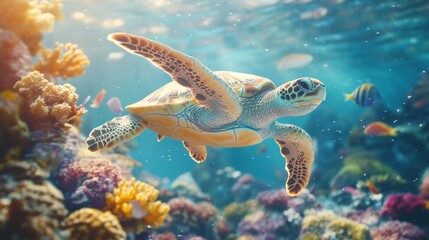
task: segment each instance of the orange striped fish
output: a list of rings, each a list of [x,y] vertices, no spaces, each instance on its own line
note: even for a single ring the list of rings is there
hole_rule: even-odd
[[[364,133],[365,135],[374,136],[397,136],[397,129],[395,128],[393,128],[386,124],[382,122],[377,121],[370,124],[364,129]]]
[[[380,99],[380,95],[378,91],[373,84],[363,84],[358,87],[351,93],[349,94],[345,94],[345,99],[346,101],[350,100],[360,106],[367,107],[372,106],[376,101]]]
[[[375,194],[379,194],[379,192],[375,185],[370,181],[368,179],[366,182],[366,186],[367,186],[371,193]]]
[[[106,92],[103,88],[96,96],[93,101],[91,105],[89,106],[93,108],[98,108],[101,103],[103,100],[106,93]]]

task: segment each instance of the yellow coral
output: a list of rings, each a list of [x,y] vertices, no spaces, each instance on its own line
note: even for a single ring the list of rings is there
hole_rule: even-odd
[[[63,7],[62,0],[36,0],[32,1],[24,0],[0,0],[0,28],[8,29],[13,32],[22,39],[29,49],[31,54],[34,55],[39,51],[41,47],[42,33],[53,29],[54,22],[62,20],[63,17],[61,13]]]
[[[128,226],[133,224],[138,225],[135,231],[143,231],[146,226],[150,226],[157,227],[163,223],[169,211],[169,207],[167,204],[155,200],[158,196],[158,190],[148,184],[138,181],[133,178],[126,180],[122,180],[114,191],[106,194],[106,205],[105,209],[110,211],[117,216],[122,221],[126,222]]]
[[[75,92],[76,89],[72,86],[68,84],[60,85],[55,84],[45,79],[44,75],[37,71],[33,71],[24,77],[14,85],[14,87],[26,101],[28,105],[31,119],[30,123],[32,124],[33,128],[37,129],[55,126],[61,126],[65,128],[68,126],[68,123],[73,121],[85,112],[84,108],[80,106],[76,106],[78,96]]]
[[[38,71],[54,78],[61,77],[65,80],[68,78],[83,74],[86,68],[90,63],[87,57],[82,50],[80,50],[76,44],[66,43],[67,44],[57,43],[54,50],[48,49],[43,49],[38,58],[39,63],[34,66]]]
[[[62,224],[62,228],[69,230],[70,234],[70,240],[82,240],[103,239],[126,240],[126,234],[120,224],[116,216],[109,212],[103,212],[99,210],[90,208],[84,208],[74,212],[64,220]]]

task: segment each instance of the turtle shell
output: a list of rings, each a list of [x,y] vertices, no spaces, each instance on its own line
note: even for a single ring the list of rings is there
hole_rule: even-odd
[[[188,113],[184,110],[192,106],[201,104],[194,97],[190,89],[184,87],[173,81],[167,84],[150,94],[139,102],[127,106],[126,109],[148,122],[148,127],[162,135],[170,136],[170,137],[191,142],[203,143],[215,146],[221,142],[228,146],[242,146],[251,145],[260,142],[262,139],[259,133],[249,129],[237,127],[236,129],[226,131],[206,133],[197,128],[193,123],[192,124],[184,114]],[[223,72],[214,72],[220,77],[231,86],[231,87],[241,99],[250,98],[263,91],[268,91],[275,88],[275,84],[266,78],[248,74],[222,71]]]

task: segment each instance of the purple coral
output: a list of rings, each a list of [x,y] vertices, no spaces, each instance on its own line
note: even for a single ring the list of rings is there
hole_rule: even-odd
[[[249,215],[242,220],[238,225],[238,234],[241,236],[251,236],[255,239],[266,240],[277,240],[279,235],[280,236],[286,235],[287,230],[285,217],[280,216],[270,216],[266,214],[261,211],[257,211],[251,215]]]
[[[424,232],[423,232],[416,226],[406,222],[394,221],[388,221],[379,228],[371,230],[371,234],[374,240],[382,240],[386,239],[393,240],[417,240],[424,239],[427,237]]]
[[[429,223],[429,211],[425,207],[425,201],[422,196],[414,195],[410,193],[406,193],[404,194],[392,194],[388,196],[380,213],[384,216],[388,216],[394,219],[417,223]]]
[[[289,198],[285,190],[281,189],[279,190],[265,191],[258,194],[258,202],[262,204],[264,206],[269,209],[277,211],[283,211],[287,209],[288,207],[288,202]]]
[[[214,239],[214,222],[217,217],[217,210],[212,204],[207,202],[195,203],[189,199],[183,198],[174,198],[169,201],[168,204],[170,207],[170,212],[171,220],[167,224],[169,229],[173,232],[177,234],[189,234],[191,233],[200,235],[209,239]]]
[[[121,179],[121,171],[119,167],[115,165],[107,159],[103,158],[83,158],[72,163],[66,168],[62,169],[58,174],[58,185],[65,193],[66,197],[70,200],[69,204],[71,208],[80,207],[91,207],[100,209],[104,207],[105,203],[105,194],[112,191],[118,184]]]
[[[243,174],[237,181],[233,186],[231,190],[232,194],[234,195],[235,201],[241,202],[255,197],[260,191],[266,190],[269,188],[263,183],[255,180],[253,176],[250,174]]]

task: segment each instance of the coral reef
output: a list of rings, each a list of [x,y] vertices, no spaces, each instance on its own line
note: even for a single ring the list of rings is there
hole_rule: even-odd
[[[113,193],[106,193],[106,205],[104,209],[110,211],[118,217],[126,231],[141,232],[150,227],[158,227],[163,223],[170,209],[168,205],[156,199],[158,196],[158,190],[148,184],[138,181],[133,178],[127,180],[123,180],[119,183],[118,187],[113,190]]]
[[[61,43],[56,43],[55,49],[43,49],[39,55],[38,60],[40,62],[34,65],[35,70],[39,71],[39,72],[44,74],[48,79],[54,81],[57,77],[61,77],[65,80],[72,77],[84,74],[85,69],[90,63],[87,57],[82,50],[80,50],[76,44],[68,43],[65,44]]]
[[[243,203],[236,203],[234,202],[226,206],[223,211],[223,215],[226,220],[233,225],[236,226],[242,218],[253,211],[258,208],[258,203],[254,200],[249,200]]]
[[[13,85],[23,76],[24,76],[33,70],[31,56],[26,45],[13,33],[4,29],[0,28],[0,74],[0,90],[8,89],[12,89]]]
[[[406,193],[404,194],[394,194],[388,195],[381,211],[381,215],[388,216],[393,219],[397,220],[406,221],[418,224],[429,224],[429,209],[426,208],[426,203],[425,199],[421,196],[410,193]]]
[[[396,221],[388,221],[378,228],[372,229],[371,234],[373,240],[387,240],[385,239],[394,240],[419,240],[426,239],[427,235],[421,230],[416,226],[406,222]]]
[[[377,188],[378,192],[385,194],[387,194],[395,192],[404,192],[410,189],[411,187],[409,183],[400,176],[396,174],[386,174],[382,175],[373,175],[367,180]],[[360,190],[364,192],[370,192],[370,190],[367,185],[369,185],[367,183],[363,181],[359,181],[356,186]]]
[[[240,176],[237,180],[237,181],[232,187],[231,191],[234,197],[234,200],[238,202],[246,201],[247,200],[256,197],[259,192],[262,191],[266,190],[269,188],[263,183],[258,181],[250,174],[245,174]]]
[[[51,31],[55,21],[60,21],[63,17],[61,12],[63,7],[62,0],[54,0],[50,1],[46,0],[40,1],[16,0],[2,0],[0,3],[0,28],[3,28],[15,33],[28,47],[31,54],[34,55],[41,49],[42,32]]]
[[[75,93],[76,89],[72,86],[68,84],[61,85],[57,85],[45,79],[43,74],[36,71],[34,71],[25,76],[14,85],[15,88],[25,100],[26,104],[29,108],[28,114],[30,112],[28,123],[31,123],[30,127],[33,129],[49,129],[57,127],[59,128],[68,129],[70,124],[86,111],[84,107],[80,106],[77,106],[78,95]]]
[[[52,177],[57,186],[64,192],[68,208],[73,210],[78,208],[87,207],[101,209],[105,206],[105,193],[112,192],[122,178],[121,169],[102,153],[92,153],[87,150],[84,140],[76,128],[72,128],[65,136],[65,142],[59,145],[50,143],[46,144],[46,149],[51,148],[52,152],[47,152],[54,158],[61,161],[58,168],[54,173]],[[41,156],[36,153],[34,157]]]
[[[93,157],[86,157],[72,163],[66,168],[61,169],[58,175],[58,185],[64,192],[65,190],[66,198],[70,200],[67,203],[70,209],[74,209],[82,207],[89,207],[101,209],[105,206],[105,194],[112,191],[118,184],[121,179],[120,171],[119,167],[113,164],[112,162],[105,158],[95,156]]]
[[[374,155],[369,152],[360,152],[349,155],[344,161],[344,165],[333,178],[331,182],[331,188],[341,188],[345,186],[355,186],[358,180],[365,180],[373,175],[378,175],[391,174],[395,173],[393,169],[379,160]]]
[[[2,136],[0,139],[0,161],[7,159],[18,159],[20,156],[22,147],[28,143],[30,137],[30,133],[26,123],[20,119],[20,113],[21,99],[19,95],[9,90],[4,91],[0,92],[0,116],[2,116],[0,119],[0,136]]]
[[[312,211],[307,214],[303,221],[300,239],[325,239],[348,240],[363,240],[370,239],[370,233],[368,228],[366,225],[355,222],[337,215],[333,212],[328,210],[324,210],[316,212]]]
[[[238,224],[238,236],[250,236],[256,239],[262,239],[271,240],[280,239],[278,236],[287,236],[287,239],[296,239],[298,231],[291,231],[286,225],[286,219],[281,215],[269,215],[261,211],[257,211],[247,216]],[[282,239],[286,238],[281,238]]]
[[[5,239],[60,239],[58,231],[60,223],[66,215],[67,211],[63,204],[63,196],[61,192],[52,185],[46,181],[47,173],[44,172],[35,165],[30,163],[24,162],[16,163],[10,162],[1,170],[0,181],[1,185],[0,194],[1,211],[4,215],[0,217],[2,227],[0,230],[0,238]]]
[[[286,210],[288,206],[288,202],[289,198],[287,194],[284,190],[285,189],[279,189],[281,190],[276,190],[260,192],[257,197],[259,203],[265,207],[267,209],[278,211],[282,211]]]
[[[194,201],[210,201],[210,197],[202,192],[190,173],[189,172],[178,176],[171,184],[172,190],[176,192],[179,197],[183,197],[191,199]]]
[[[167,228],[174,233],[179,234],[189,234],[193,233],[211,239],[215,237],[214,228],[214,222],[217,218],[217,209],[212,204],[207,202],[195,203],[193,201],[183,198],[174,198],[169,201],[168,204],[170,207],[170,217],[167,222],[166,227]]]
[[[73,240],[84,240],[101,239],[124,240],[126,239],[126,234],[122,228],[117,217],[109,212],[103,212],[99,210],[95,209],[87,208],[83,208],[76,211],[71,214],[62,222],[61,227],[68,230],[70,237],[69,235],[68,239]]]

